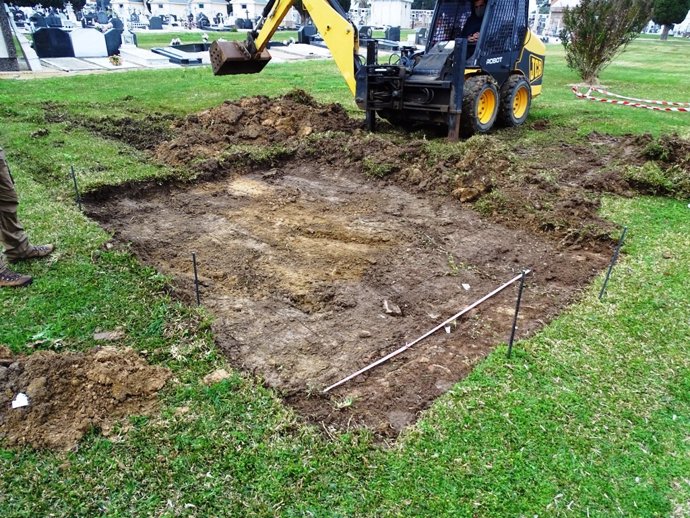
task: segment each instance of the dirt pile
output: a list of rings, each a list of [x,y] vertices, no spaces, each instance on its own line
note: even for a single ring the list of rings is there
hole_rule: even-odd
[[[260,96],[241,99],[235,102],[228,101],[219,106],[190,116],[174,125],[174,138],[160,145],[155,151],[155,157],[170,165],[188,164],[192,161],[212,158],[221,159],[234,146],[260,146],[279,145],[286,148],[291,148],[310,135],[334,130],[353,131],[362,124],[351,119],[340,104],[321,105],[303,91],[294,91],[277,99]],[[232,158],[228,165],[233,165]]]
[[[29,356],[12,357],[8,349],[0,347],[0,438],[8,445],[30,445],[37,448],[69,449],[75,447],[80,438],[92,428],[99,428],[105,436],[110,434],[117,423],[128,416],[150,414],[157,408],[157,393],[171,376],[167,369],[149,365],[132,350],[109,347],[96,348],[86,353],[58,353],[46,351],[37,352]],[[23,399],[19,394],[24,394],[28,399],[28,406],[12,408],[12,402]]]

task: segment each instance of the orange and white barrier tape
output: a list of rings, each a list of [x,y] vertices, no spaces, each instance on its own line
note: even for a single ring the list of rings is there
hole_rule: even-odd
[[[590,87],[586,93],[580,92],[577,86],[571,89],[575,95],[579,98],[600,102],[646,109],[665,112],[690,112],[690,103],[683,103],[663,101],[648,100],[625,97],[594,87]],[[623,100],[610,99],[597,97],[590,95],[591,91],[595,91],[607,95],[616,97]],[[649,105],[654,104],[664,105],[663,107]]]

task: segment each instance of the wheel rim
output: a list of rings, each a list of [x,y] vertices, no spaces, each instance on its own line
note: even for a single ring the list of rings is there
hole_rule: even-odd
[[[513,101],[513,114],[516,119],[521,119],[525,114],[528,108],[529,102],[529,91],[523,84],[515,93]]]
[[[480,123],[484,125],[490,123],[496,110],[497,104],[497,99],[495,93],[489,87],[480,94],[477,110],[477,118]]]

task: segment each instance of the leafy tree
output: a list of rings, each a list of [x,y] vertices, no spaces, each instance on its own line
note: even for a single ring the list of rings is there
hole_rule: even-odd
[[[653,0],[582,0],[578,6],[565,9],[563,16],[563,29],[560,35],[565,51],[567,65],[576,71],[586,83],[596,83],[601,72],[632,40],[638,36],[651,17],[651,5]]]
[[[669,31],[674,24],[682,22],[685,18],[690,10],[690,0],[654,0],[653,9],[653,21],[658,24],[663,26],[660,38],[662,40],[667,40]]]

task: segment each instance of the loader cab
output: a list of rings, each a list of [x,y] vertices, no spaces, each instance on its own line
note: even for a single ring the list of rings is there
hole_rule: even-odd
[[[425,50],[426,53],[434,50],[438,51],[452,47],[456,39],[461,37],[463,31],[468,21],[472,15],[472,8],[473,4],[472,0],[439,0],[430,25],[430,31]]]
[[[496,0],[486,0],[484,13],[481,17],[480,38],[476,45],[469,43],[466,58],[466,67],[482,69],[490,73],[498,83],[502,84],[510,73],[510,68],[518,57],[527,32],[527,10],[528,0],[516,0],[508,3]],[[474,32],[477,22],[472,0],[438,0],[432,21],[425,53],[450,52],[457,38],[467,38],[469,32]],[[470,24],[474,27],[467,30]]]
[[[356,76],[356,102],[366,113],[367,128],[374,131],[376,115],[396,125],[429,124],[446,125],[450,139],[491,131],[495,123],[505,126],[519,126],[527,120],[532,97],[540,93],[545,46],[528,31],[528,0],[486,0],[483,16],[478,21],[472,0],[437,0],[424,53],[402,54],[399,65],[378,64],[371,42],[367,48],[367,64],[358,70]],[[477,42],[469,41],[468,36],[478,32]]]

